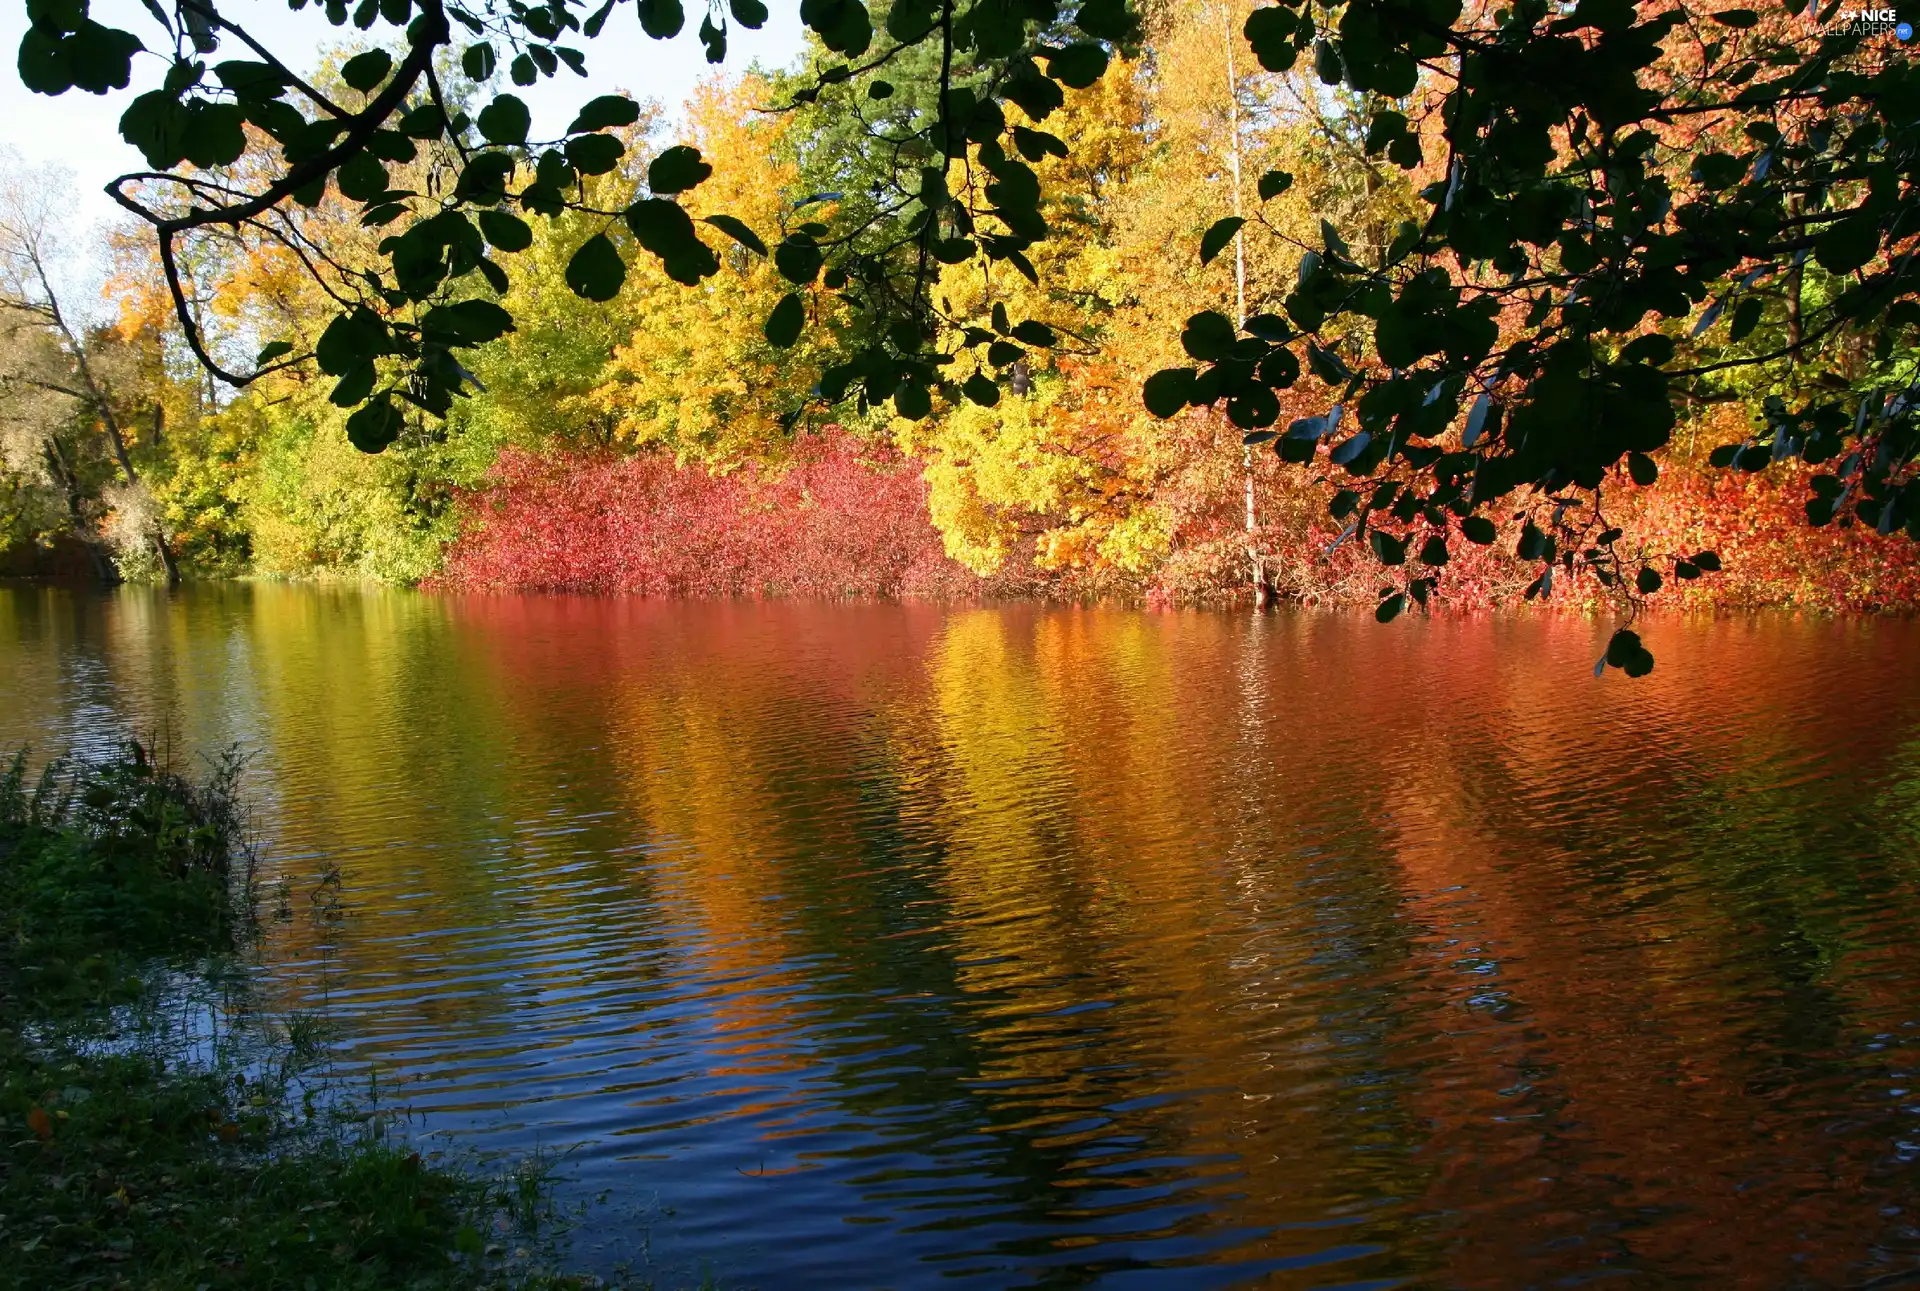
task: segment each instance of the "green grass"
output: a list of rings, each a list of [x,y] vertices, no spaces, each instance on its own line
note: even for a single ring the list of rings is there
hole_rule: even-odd
[[[497,1258],[540,1220],[546,1181],[537,1169],[494,1180],[478,1169],[446,1169],[381,1133],[382,1121],[333,1096],[316,1101],[302,1065],[318,1048],[310,1019],[289,1019],[276,1053],[198,1068],[186,1063],[182,1037],[137,1024],[155,1014],[155,964],[204,973],[238,950],[251,929],[252,862],[236,792],[238,761],[229,757],[196,783],[157,763],[137,744],[110,760],[53,766],[29,787],[24,753],[0,777],[0,1287],[290,1290],[594,1285],[532,1272]],[[128,1018],[146,1041],[127,1043]]]

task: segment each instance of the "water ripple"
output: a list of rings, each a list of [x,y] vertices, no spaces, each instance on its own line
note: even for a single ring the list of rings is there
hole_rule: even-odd
[[[295,913],[274,926],[265,981],[285,1006],[325,1011],[342,1061],[401,1091],[419,1130],[502,1151],[566,1147],[572,1195],[602,1199],[574,1252],[586,1264],[639,1260],[661,1279],[783,1286],[1522,1286],[1602,1279],[1757,1287],[1871,1285],[1920,1276],[1912,1198],[1920,1147],[1919,905],[1920,631],[1904,623],[1652,622],[1644,633],[1661,666],[1643,683],[1589,674],[1606,629],[1577,620],[1437,620],[1387,628],[1339,616],[471,599],[265,587],[90,598],[22,588],[0,593],[0,735],[60,749],[161,730],[183,750],[249,747],[262,831]]]

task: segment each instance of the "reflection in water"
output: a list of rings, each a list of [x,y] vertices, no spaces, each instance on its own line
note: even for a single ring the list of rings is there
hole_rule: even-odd
[[[427,597],[266,587],[91,598],[26,588],[0,594],[0,739],[83,745],[124,729],[165,730],[186,749],[245,743],[272,857],[301,891],[331,864],[343,867],[348,920],[276,924],[268,975],[288,1004],[329,1009],[346,1059],[401,1077],[425,1124],[501,1149],[574,1144],[577,1187],[637,1207],[585,1234],[581,1258],[639,1258],[762,1285],[1541,1285],[1605,1275],[1730,1286],[1853,1285],[1920,1272],[1913,1200],[1920,1131],[1915,870],[1920,848],[1920,632],[1905,624],[1662,623],[1648,633],[1662,667],[1643,683],[1589,676],[1605,630],[1582,621],[1437,621],[1390,628],[1339,617]]]

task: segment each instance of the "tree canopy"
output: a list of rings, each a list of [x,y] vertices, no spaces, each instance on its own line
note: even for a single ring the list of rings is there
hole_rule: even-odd
[[[1337,201],[1312,230],[1267,214],[1301,174],[1266,169],[1253,207],[1217,219],[1189,249],[1199,264],[1269,244],[1297,253],[1296,281],[1282,299],[1162,321],[1190,360],[1149,377],[1138,395],[1157,418],[1219,407],[1248,444],[1338,483],[1331,515],[1381,567],[1380,619],[1426,602],[1457,553],[1517,526],[1518,555],[1538,567],[1527,596],[1551,595],[1555,579],[1590,573],[1631,614],[1666,582],[1716,573],[1714,551],[1663,550],[1611,518],[1619,491],[1652,484],[1681,409],[1742,397],[1763,410],[1748,434],[1713,451],[1714,466],[1749,473],[1792,459],[1812,465],[1808,519],[1920,535],[1914,289],[1920,69],[1891,36],[1835,20],[1837,5],[1760,9],[1675,1],[1287,0],[1237,13],[1222,42],[1270,73],[1311,66],[1310,111],[1349,122],[1366,189],[1401,181],[1410,197],[1393,228],[1375,200],[1351,223]],[[811,405],[928,418],[938,408],[1010,409],[1002,397],[1040,401],[1019,417],[1037,425],[1050,396],[1031,390],[1030,355],[1073,351],[1075,316],[1047,306],[1049,275],[1089,273],[1083,257],[1048,253],[1065,220],[1109,218],[1061,176],[1100,139],[1062,125],[1068,92],[1096,85],[1114,62],[1140,56],[1152,14],[1109,0],[1064,7],[1051,0],[801,0],[817,50],[805,71],[768,87],[769,109],[795,117],[822,113],[844,144],[794,155],[795,186],[774,208],[749,185],[716,185],[700,146],[679,143],[651,156],[641,187],[615,183],[642,107],[618,95],[587,101],[562,137],[538,141],[517,88],[585,66],[595,37],[617,20],[664,39],[689,24],[680,0],[528,5],[515,0],[325,0],[312,19],[380,41],[316,85],[208,0],[151,1],[152,31],[132,33],[95,23],[84,0],[30,0],[18,71],[44,94],[126,90],[141,50],[166,60],[163,85],[130,98],[120,128],[151,169],[115,180],[109,192],[148,225],[181,332],[206,370],[236,386],[306,363],[327,375],[355,446],[376,454],[475,387],[474,352],[527,322],[513,267],[543,220],[573,228],[563,282],[584,301],[610,301],[625,289],[700,289],[734,255],[769,267],[730,308],[756,307],[769,351],[805,346],[805,362],[762,361],[793,384],[766,414],[790,426]],[[207,337],[184,266],[205,240],[236,231],[278,247],[326,302],[318,337],[258,335],[241,351]],[[735,0],[700,17],[708,59],[723,61],[729,23],[764,24],[761,0]],[[323,203],[330,189],[354,211],[368,254],[346,259]],[[1626,626],[1597,664],[1644,674],[1653,660]],[[1024,278],[1034,293],[966,291],[969,266]],[[1114,158],[1081,168],[1079,189],[1094,192]],[[634,351],[624,360],[643,384],[658,356]],[[629,268],[635,246],[658,270]]]

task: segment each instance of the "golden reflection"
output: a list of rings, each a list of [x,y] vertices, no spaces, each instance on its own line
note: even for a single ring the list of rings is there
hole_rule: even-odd
[[[1387,629],[1335,616],[431,597],[265,586],[95,600],[25,590],[0,595],[8,735],[86,732],[92,712],[169,723],[190,746],[251,745],[271,860],[300,898],[269,945],[289,1000],[325,1001],[350,1027],[354,1055],[409,1070],[449,1106],[591,1122],[610,1137],[706,1135],[739,1151],[726,1169],[836,1179],[867,1214],[904,1179],[960,1252],[973,1214],[1097,1263],[1109,1238],[1245,1265],[1284,1286],[1350,1277],[1492,1286],[1621,1272],[1740,1285],[1839,1284],[1885,1273],[1908,1128],[1890,1074],[1912,1064],[1914,839],[1920,836],[1920,695],[1899,683],[1920,637],[1897,627],[1655,623],[1646,634],[1662,666],[1645,684],[1589,674],[1605,628],[1575,620],[1426,621]],[[319,918],[302,901],[337,866],[344,919]],[[916,1137],[896,1153],[876,1127],[896,1120]]]

